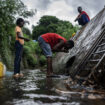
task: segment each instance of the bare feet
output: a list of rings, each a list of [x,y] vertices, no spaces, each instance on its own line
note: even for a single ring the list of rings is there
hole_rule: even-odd
[[[21,74],[17,73],[12,76],[15,78],[19,78],[21,76],[19,75]]]
[[[15,78],[17,78],[25,76],[21,73],[17,73],[12,76]]]
[[[21,77],[25,76],[21,73],[18,75]]]

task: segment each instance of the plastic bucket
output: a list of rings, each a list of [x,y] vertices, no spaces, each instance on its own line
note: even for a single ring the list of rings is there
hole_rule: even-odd
[[[0,64],[0,77],[3,77],[5,75],[6,71],[6,67],[1,61]]]

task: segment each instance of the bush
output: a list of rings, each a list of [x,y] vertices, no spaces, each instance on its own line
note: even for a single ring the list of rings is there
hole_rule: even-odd
[[[34,67],[38,64],[38,63],[37,59],[32,55],[30,53],[27,57],[27,61],[29,65],[29,66]]]
[[[27,55],[26,56],[32,52],[30,47],[28,46],[24,46],[23,54]]]
[[[25,43],[24,50],[24,55],[23,55],[25,59],[26,60],[27,60],[28,65],[31,67],[36,67],[34,66],[38,65],[38,61],[36,57],[35,59],[36,54],[35,56],[36,52],[35,54],[35,47],[36,47],[34,42],[32,41]]]
[[[38,43],[35,43],[35,52],[37,55],[41,55],[42,53],[42,51]]]
[[[41,55],[39,59],[39,62],[41,66],[45,65],[46,63],[46,57],[43,55]]]

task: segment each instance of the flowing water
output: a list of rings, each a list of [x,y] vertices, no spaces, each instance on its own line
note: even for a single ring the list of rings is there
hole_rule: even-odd
[[[0,105],[105,105],[105,101],[104,94],[100,93],[101,94],[97,93],[93,94],[92,92],[83,92],[83,90],[91,90],[93,89],[88,87],[86,88],[85,88],[76,84],[75,86],[71,86],[68,90],[66,84],[65,80],[66,81],[68,77],[64,76],[60,76],[60,78],[46,78],[46,77],[45,73],[37,69],[38,70],[25,70],[24,73],[25,76],[23,78],[17,79],[12,78],[11,73],[9,74],[5,77],[0,79]],[[71,92],[70,90],[71,89]]]

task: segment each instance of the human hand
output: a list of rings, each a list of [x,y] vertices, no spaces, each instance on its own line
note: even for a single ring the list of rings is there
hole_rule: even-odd
[[[25,41],[27,42],[31,40],[26,38]]]
[[[69,53],[69,51],[65,49],[62,50],[64,51],[62,52]]]

